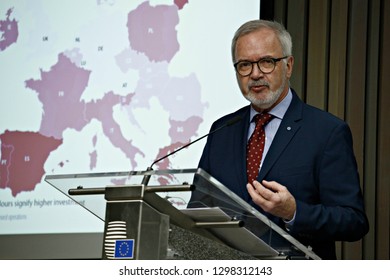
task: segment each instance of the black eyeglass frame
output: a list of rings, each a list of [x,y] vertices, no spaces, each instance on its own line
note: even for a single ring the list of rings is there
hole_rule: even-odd
[[[268,57],[264,57],[256,61],[242,60],[235,63],[233,65],[237,73],[244,77],[249,76],[253,71],[253,67],[256,63],[260,71],[264,74],[269,74],[273,72],[275,69],[277,61],[278,62],[289,57],[290,56],[285,56],[283,57],[278,58]],[[251,63],[251,70],[248,74],[244,75],[240,73],[237,69],[237,65],[242,62],[246,62]],[[271,71],[263,71],[261,68],[259,63],[262,61],[266,61],[264,60],[271,60],[273,63],[273,67]]]

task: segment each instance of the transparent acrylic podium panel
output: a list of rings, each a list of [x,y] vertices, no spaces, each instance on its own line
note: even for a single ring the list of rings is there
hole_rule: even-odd
[[[165,198],[178,209],[186,208],[189,199],[192,193],[183,191],[171,193],[163,190],[162,186],[175,186],[185,184],[191,184],[193,180],[196,169],[182,169],[184,170],[140,171],[92,173],[71,174],[55,175],[46,175],[45,181],[89,211],[103,221],[105,218],[105,209],[106,201],[104,195],[104,188],[110,186],[115,186],[119,187],[136,185],[139,186],[145,176],[150,176],[148,187],[153,188],[159,188],[163,191],[157,193],[162,197]],[[88,191],[92,194],[84,195],[71,195],[69,190],[81,190]]]
[[[106,200],[104,195],[106,187],[111,187],[140,186],[144,176],[150,176],[149,182],[146,191],[156,193],[160,198],[169,202],[174,208],[190,217],[198,225],[204,225],[207,229],[207,223],[215,223],[208,230],[227,245],[254,256],[269,255],[274,257],[279,256],[284,256],[295,258],[320,259],[317,255],[290,235],[284,230],[275,224],[259,211],[243,200],[202,169],[182,169],[176,170],[137,171],[62,175],[51,175],[44,178],[47,182],[104,221]],[[239,227],[214,226],[221,222],[239,222]],[[194,190],[181,191],[181,186],[194,186]],[[77,193],[78,190],[82,190],[84,194],[89,191],[89,195],[70,195],[69,193]],[[264,250],[256,250],[263,245],[270,249]]]

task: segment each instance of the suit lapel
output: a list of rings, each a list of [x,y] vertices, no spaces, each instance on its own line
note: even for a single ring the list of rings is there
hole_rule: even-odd
[[[293,91],[293,98],[289,107],[281,123],[273,141],[267,154],[264,160],[264,162],[259,174],[258,179],[261,182],[265,177],[274,164],[278,159],[281,154],[290,142],[301,126],[300,120],[302,119],[302,113],[303,103]]]
[[[233,150],[235,161],[235,167],[234,169],[236,173],[237,179],[239,186],[237,186],[241,193],[243,198],[249,199],[249,195],[245,187],[247,182],[246,171],[246,152],[247,138],[249,126],[250,106],[248,108],[243,116],[243,118],[240,125],[237,126],[234,137],[234,152]]]

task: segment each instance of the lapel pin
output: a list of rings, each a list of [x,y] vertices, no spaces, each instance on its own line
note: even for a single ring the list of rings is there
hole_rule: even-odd
[[[289,127],[288,125],[287,130],[290,131],[291,129],[290,125]]]

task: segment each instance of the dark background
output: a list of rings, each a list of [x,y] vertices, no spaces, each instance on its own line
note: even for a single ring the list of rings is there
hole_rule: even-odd
[[[338,244],[338,258],[343,259],[390,259],[390,196],[389,192],[390,182],[389,172],[390,160],[390,137],[389,132],[390,106],[390,61],[388,52],[390,48],[390,1],[383,0],[261,0],[261,19],[273,19],[284,24],[292,36],[295,61],[291,85],[307,103],[330,112],[345,120],[350,125],[354,138],[354,148],[358,163],[362,188],[366,205],[366,210],[370,223],[370,231],[362,241],[351,243],[343,242]]]

